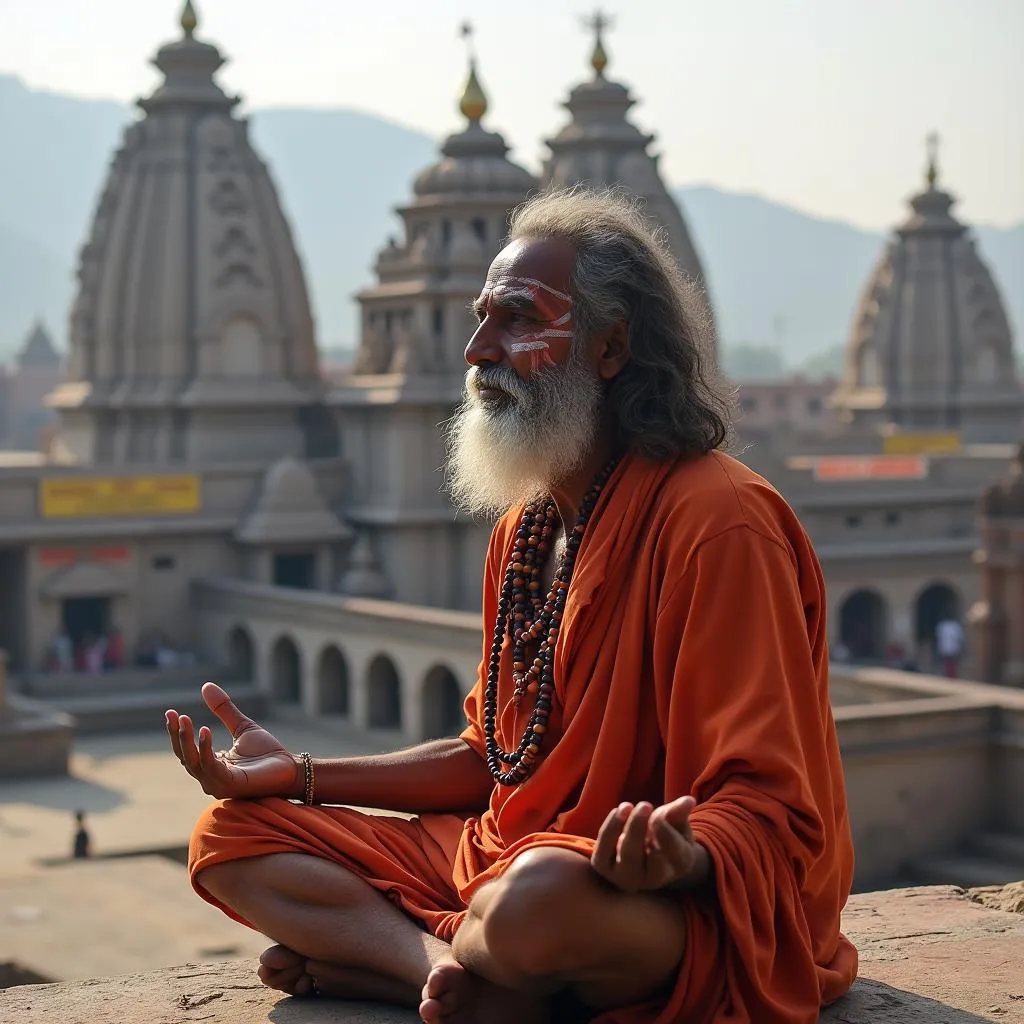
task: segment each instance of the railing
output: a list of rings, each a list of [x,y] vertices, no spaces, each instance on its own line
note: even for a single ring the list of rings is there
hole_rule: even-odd
[[[889,883],[905,863],[952,848],[972,834],[992,828],[1024,834],[1024,691],[891,670],[832,666],[835,719],[844,762],[850,815],[857,852],[857,886]],[[273,701],[297,704],[309,715],[346,714],[355,727],[399,729],[405,741],[459,731],[461,698],[475,681],[482,643],[480,616],[229,580],[204,580],[194,584],[194,602],[201,627],[202,660],[222,666],[223,678],[254,679]]]

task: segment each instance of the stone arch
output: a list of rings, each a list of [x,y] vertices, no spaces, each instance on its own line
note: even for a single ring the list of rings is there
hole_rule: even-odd
[[[920,654],[932,668],[937,667],[938,661],[935,650],[936,628],[941,621],[951,618],[963,623],[963,603],[959,592],[951,585],[941,581],[934,581],[920,590],[914,603],[915,637]]]
[[[324,714],[349,715],[349,675],[347,662],[339,647],[330,643],[321,652],[318,660],[317,677],[317,710]]]
[[[379,654],[372,659],[367,670],[368,714],[368,725],[372,728],[400,729],[402,725],[401,687],[399,675],[394,663],[387,655]]]
[[[466,726],[466,719],[463,708],[464,699],[457,679],[454,673],[444,665],[436,665],[426,674],[421,689],[423,739],[432,739],[458,735]]]
[[[248,629],[241,625],[236,625],[230,632],[227,639],[227,665],[225,671],[225,677],[228,681],[237,682],[253,682],[255,674],[254,642]]]
[[[271,658],[271,695],[274,700],[282,703],[297,704],[301,699],[301,687],[302,669],[300,653],[294,641],[289,636],[282,636],[273,644]]]
[[[880,661],[884,658],[888,628],[888,612],[886,600],[878,591],[868,588],[860,588],[849,593],[839,607],[839,634],[842,644],[849,650],[851,658],[856,661]]]

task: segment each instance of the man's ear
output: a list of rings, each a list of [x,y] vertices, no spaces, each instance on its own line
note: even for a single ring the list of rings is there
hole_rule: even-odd
[[[596,336],[596,351],[597,371],[602,380],[610,381],[619,375],[630,359],[629,338],[629,324],[624,320],[619,320]]]

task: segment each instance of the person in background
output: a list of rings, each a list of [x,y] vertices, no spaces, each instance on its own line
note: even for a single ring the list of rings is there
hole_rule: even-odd
[[[78,809],[75,813],[76,830],[73,845],[73,858],[78,859],[84,859],[89,857],[91,853],[91,841],[89,833],[85,826],[85,812]]]
[[[943,674],[948,678],[957,678],[965,644],[965,632],[961,623],[953,617],[949,616],[940,621],[936,627],[936,652],[941,662]]]
[[[104,661],[105,668],[109,671],[119,669],[124,666],[124,639],[120,628],[114,625],[108,633]]]
[[[103,672],[105,663],[105,655],[107,642],[104,636],[89,637],[85,652],[85,671],[90,674],[99,674]]]
[[[71,639],[65,627],[61,626],[55,633],[50,646],[50,663],[48,667],[51,671],[63,673],[74,671],[74,651]]]

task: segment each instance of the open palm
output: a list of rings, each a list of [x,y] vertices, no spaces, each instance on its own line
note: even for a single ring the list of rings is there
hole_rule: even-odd
[[[217,798],[252,798],[270,796],[292,797],[301,795],[303,772],[300,762],[270,732],[242,713],[220,686],[208,681],[201,690],[206,704],[233,736],[233,744],[229,751],[218,753],[213,752],[212,731],[204,725],[195,736],[192,719],[173,710],[166,711],[166,725],[173,751],[190,775],[197,779],[206,793]]]

